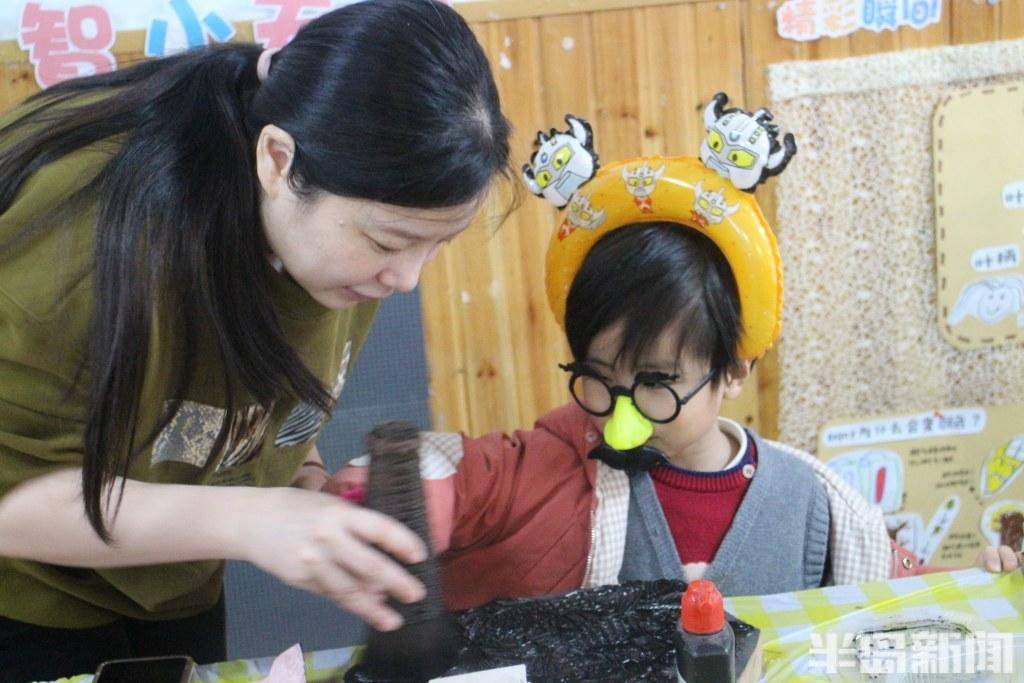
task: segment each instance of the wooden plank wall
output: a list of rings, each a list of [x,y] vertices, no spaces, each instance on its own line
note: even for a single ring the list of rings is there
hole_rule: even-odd
[[[764,66],[786,60],[827,59],[922,47],[1024,37],[1024,1],[1008,0],[995,4],[973,0],[944,0],[941,22],[918,32],[907,28],[894,32],[861,31],[845,38],[799,43],[779,39],[775,25],[776,0],[717,0],[474,23],[474,28],[491,59],[506,111],[516,128],[513,157],[517,167],[527,159],[536,130],[560,124],[566,111],[582,116],[594,125],[597,150],[605,162],[642,154],[695,154],[702,132],[699,115],[703,103],[717,90],[725,90],[738,105],[754,107],[766,102]],[[545,411],[569,399],[557,362],[568,359],[568,349],[548,310],[543,287],[544,255],[554,213],[527,193],[518,210],[499,229],[486,219],[442,252],[423,274],[422,295],[435,427],[477,433],[528,426]],[[757,379],[728,413],[771,437],[777,433],[777,366],[771,355],[757,368]],[[770,187],[758,195],[770,219],[775,213]]]
[[[695,154],[702,130],[699,115],[704,101],[717,90],[725,90],[739,106],[764,104],[764,65],[786,60],[835,58],[928,46],[1024,37],[1024,0],[1004,0],[994,5],[976,0],[944,0],[942,22],[923,31],[859,32],[849,37],[803,44],[779,39],[775,29],[776,0],[717,0],[709,2],[650,0],[622,10],[623,0],[598,0],[617,9],[552,15],[560,2],[572,12],[581,4],[575,0],[545,0],[537,5],[541,17],[488,21],[483,18],[523,9],[509,0],[493,0],[465,10],[491,59],[507,114],[515,125],[514,161],[517,168],[528,157],[535,130],[560,124],[566,111],[585,117],[594,125],[598,149],[605,161],[643,154]],[[547,308],[543,282],[544,254],[555,211],[527,194],[511,217],[497,228],[495,218],[510,199],[506,187],[480,223],[446,249],[426,269],[421,288],[435,429],[461,429],[474,434],[529,425],[543,412],[568,400],[564,377],[555,364],[568,359],[567,347]],[[777,417],[777,371],[770,355],[729,414],[774,436]],[[38,90],[26,54],[10,41],[0,44],[0,112]],[[143,32],[119,32],[114,50],[120,65],[142,57]],[[761,191],[758,195],[770,218],[774,213],[772,194]],[[239,40],[251,39],[251,25],[237,25]]]

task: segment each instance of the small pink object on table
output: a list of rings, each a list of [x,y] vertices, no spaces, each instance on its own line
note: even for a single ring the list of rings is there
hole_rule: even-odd
[[[296,644],[275,658],[268,676],[264,679],[263,683],[306,683],[306,679],[304,661],[300,645]]]

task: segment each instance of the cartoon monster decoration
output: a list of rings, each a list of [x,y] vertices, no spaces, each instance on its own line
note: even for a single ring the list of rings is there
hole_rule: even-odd
[[[529,190],[537,196],[542,196],[558,208],[564,207],[579,187],[593,177],[598,168],[598,157],[593,148],[593,138],[591,126],[584,120],[568,114],[565,118],[568,128],[564,133],[553,129],[546,135],[542,132],[537,133],[536,148],[528,164],[523,165],[522,176]]]
[[[795,138],[789,132],[779,141],[779,126],[772,123],[772,114],[762,107],[752,114],[737,108],[724,109],[728,96],[721,92],[716,94],[705,109],[704,122],[707,133],[700,149],[700,158],[705,165],[727,179],[740,190],[751,191],[759,184],[768,178],[782,172],[796,152]]]
[[[796,148],[791,134],[785,138],[785,149],[775,139],[779,133],[766,111],[750,116],[737,110],[721,111],[727,98],[719,94],[716,108],[722,120],[710,119],[708,127],[725,126],[713,132],[724,142],[717,149],[725,155],[716,169],[707,153],[703,161],[692,156],[653,156],[624,159],[599,170],[590,127],[583,120],[568,114],[566,132],[539,133],[532,156],[521,174],[529,190],[561,208],[556,229],[547,245],[545,285],[551,310],[558,324],[565,327],[566,302],[574,280],[593,245],[612,231],[639,223],[662,221],[701,231],[717,245],[733,273],[742,305],[742,335],[736,349],[742,359],[760,359],[777,338],[781,323],[782,273],[776,240],[753,195],[744,193],[766,177],[781,172]],[[618,396],[603,430],[604,442],[593,449],[591,456],[618,470],[647,470],[666,456],[648,444],[654,426],[625,396]],[[753,161],[748,164],[731,152],[743,148]],[[571,373],[570,386],[577,380],[572,364],[560,366]],[[729,177],[729,159],[739,174]],[[728,186],[730,182],[741,184],[741,189]]]
[[[739,210],[739,204],[728,205],[724,195],[724,188],[714,191],[704,191],[702,181],[698,181],[694,186],[695,200],[693,208],[692,217],[695,222],[704,227],[710,224],[718,224]]]
[[[558,234],[559,239],[564,239],[577,229],[593,230],[599,227],[604,221],[606,217],[606,212],[591,205],[590,199],[587,195],[576,194],[571,201],[565,219],[560,227]]]
[[[631,171],[624,165],[621,172],[627,191],[634,197],[634,201],[643,213],[653,213],[653,206],[651,196],[655,189],[658,181],[665,172],[664,164],[656,170],[652,169],[646,161],[640,165]]]

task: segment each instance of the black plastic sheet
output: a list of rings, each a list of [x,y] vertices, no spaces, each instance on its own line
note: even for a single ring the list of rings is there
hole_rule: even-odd
[[[520,664],[526,664],[528,679],[533,683],[567,681],[676,681],[674,634],[679,620],[680,598],[686,586],[682,581],[661,580],[652,582],[631,582],[620,585],[578,590],[562,596],[496,601],[484,606],[454,614],[459,639],[457,663],[446,675],[451,675]],[[742,672],[757,644],[758,630],[729,616],[736,638],[736,672]],[[347,680],[370,683],[373,679],[354,672]]]

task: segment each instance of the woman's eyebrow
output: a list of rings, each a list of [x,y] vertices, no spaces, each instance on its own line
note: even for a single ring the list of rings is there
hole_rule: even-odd
[[[423,236],[404,230],[400,227],[395,226],[381,225],[381,230],[393,236],[410,241],[420,241],[424,239]]]
[[[435,241],[440,242],[449,242],[461,233],[463,229],[453,230],[447,234],[441,235],[430,234],[426,235],[415,233],[403,228],[399,225],[381,224],[379,229],[391,236],[413,242]]]

